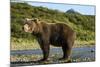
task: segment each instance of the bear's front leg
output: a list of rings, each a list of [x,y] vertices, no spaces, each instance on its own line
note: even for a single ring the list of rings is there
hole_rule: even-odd
[[[43,47],[41,48],[43,53],[43,59],[40,60],[43,61],[44,61],[48,59],[49,53],[49,48],[50,50],[49,44],[44,44],[40,47]]]
[[[49,43],[45,38],[45,42],[43,39],[39,39],[39,44],[43,54],[43,58],[40,60],[38,61],[46,61],[48,59],[50,47]]]
[[[38,61],[46,61],[48,59],[49,53],[50,48],[49,37],[48,33],[45,33],[43,31],[40,37],[38,37],[38,41],[43,54],[43,58],[40,60]]]

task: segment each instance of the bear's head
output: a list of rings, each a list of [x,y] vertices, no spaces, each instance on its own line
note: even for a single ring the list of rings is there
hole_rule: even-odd
[[[32,33],[33,32],[37,33],[39,30],[39,26],[38,26],[40,22],[38,18],[34,18],[30,19],[29,18],[25,18],[23,28],[24,31],[27,32]]]

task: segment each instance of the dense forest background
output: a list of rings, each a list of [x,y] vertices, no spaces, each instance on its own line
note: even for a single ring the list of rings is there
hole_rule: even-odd
[[[28,43],[29,43],[33,42],[35,38],[31,34],[27,33],[25,33],[22,29],[23,23],[23,19],[27,17],[28,18],[36,18],[36,17],[47,22],[48,23],[58,23],[58,22],[67,24],[68,25],[74,30],[75,30],[75,31],[77,35],[76,42],[74,43],[81,45],[85,44],[86,45],[95,45],[95,15],[84,15],[80,13],[75,11],[76,10],[70,9],[68,11],[64,12],[58,11],[60,10],[55,10],[49,9],[45,7],[39,6],[39,7],[28,5],[30,4],[24,3],[11,3],[11,45],[13,45],[11,46],[20,44],[24,43],[24,45]],[[12,47],[12,49],[14,48],[16,47]]]

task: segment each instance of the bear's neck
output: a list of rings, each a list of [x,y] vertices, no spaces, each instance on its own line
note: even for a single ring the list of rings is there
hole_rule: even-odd
[[[37,30],[32,32],[32,36],[33,35],[37,37],[38,37],[42,36],[43,33],[46,33],[48,25],[47,27],[47,24],[45,22],[41,22],[37,24]]]
[[[42,29],[42,25],[43,27],[42,23],[38,23],[37,25],[37,29],[36,27],[35,31],[32,32],[32,36],[33,35],[37,37],[40,37],[41,35]]]
[[[41,33],[39,33],[33,32],[32,35],[36,37],[40,37],[41,35]]]

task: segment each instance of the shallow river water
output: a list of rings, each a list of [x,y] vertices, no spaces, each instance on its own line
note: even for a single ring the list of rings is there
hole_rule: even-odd
[[[72,49],[72,55],[71,55],[71,58],[73,59],[72,62],[91,62],[91,61],[95,61],[95,46],[92,46],[92,47],[80,47],[80,48],[74,48]],[[37,50],[11,50],[11,56],[16,56],[16,55],[42,55],[42,51],[40,49],[37,49]],[[59,57],[62,57],[63,54],[62,52],[62,49],[61,48],[52,48],[50,49],[50,55],[59,55]],[[33,64],[30,63],[24,63],[24,62],[20,63],[19,62],[13,62],[13,61],[11,61],[11,65],[19,65],[20,66],[20,65],[37,65],[37,63],[33,63]],[[59,63],[58,61],[54,61],[51,63],[52,64],[52,63]],[[49,64],[50,64],[50,63]]]

